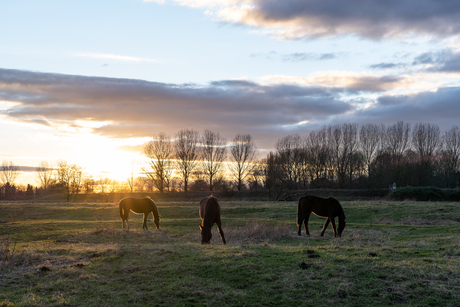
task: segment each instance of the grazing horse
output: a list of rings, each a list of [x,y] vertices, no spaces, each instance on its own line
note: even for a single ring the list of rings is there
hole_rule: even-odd
[[[200,231],[202,238],[201,244],[209,244],[212,236],[211,229],[214,223],[217,223],[218,230],[224,244],[226,244],[226,242],[223,231],[221,225],[221,208],[218,202],[216,197],[212,196],[204,198],[200,201],[199,215],[202,220],[202,224],[200,226]]]
[[[305,226],[306,234],[310,235],[308,228],[308,222],[311,212],[318,216],[327,218],[325,223],[321,232],[322,237],[327,227],[331,222],[335,237],[340,237],[344,229],[345,229],[346,221],[344,212],[339,202],[334,197],[324,198],[319,197],[310,195],[307,196],[300,198],[298,203],[297,218],[296,223],[299,228],[298,231],[298,235],[301,236],[301,226],[303,221],[305,220]],[[339,223],[337,231],[336,226],[334,221],[335,217],[338,217],[338,221]]]
[[[128,197],[123,199],[119,201],[119,215],[122,220],[123,224],[122,228],[125,229],[125,220],[129,231],[129,224],[128,220],[130,211],[131,211],[137,214],[143,214],[143,229],[148,229],[147,224],[147,219],[150,212],[152,212],[154,225],[159,229],[160,217],[158,209],[154,201],[150,197],[140,198],[134,198]]]

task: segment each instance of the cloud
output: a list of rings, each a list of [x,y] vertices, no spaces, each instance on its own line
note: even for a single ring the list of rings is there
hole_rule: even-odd
[[[344,54],[330,53],[321,53],[305,52],[301,52],[285,54],[278,53],[273,51],[266,53],[253,53],[249,56],[254,57],[259,57],[264,58],[270,60],[275,58],[279,58],[282,62],[291,62],[312,61],[318,61],[336,59]]]
[[[208,129],[235,134],[276,129],[284,125],[289,125],[307,120],[312,121],[352,111],[355,106],[338,98],[338,90],[324,87],[283,84],[265,85],[243,80],[224,80],[212,82],[208,85],[170,84],[138,80],[64,75],[15,70],[0,69],[0,101],[14,98],[15,104],[2,111],[3,115],[18,121],[38,124],[40,119],[58,129],[61,124],[83,129],[91,129],[96,133],[114,138],[149,137],[161,131],[176,131],[190,127],[200,130]],[[90,127],[79,123],[89,120],[101,124]]]
[[[446,49],[440,51],[423,53],[416,57],[412,63],[414,66],[421,65],[426,66],[425,71],[433,72],[456,73],[460,73],[460,52],[450,49]]]
[[[408,93],[404,95],[391,95],[391,90],[409,81],[397,76],[374,76],[366,74],[345,74],[317,75],[299,80],[288,77],[270,80],[264,84],[246,80],[218,80],[205,85],[159,83],[140,80],[66,75],[5,69],[0,69],[0,100],[11,101],[0,113],[11,120],[54,127],[56,129],[84,129],[100,135],[116,138],[150,137],[160,132],[165,132],[172,135],[184,128],[192,128],[201,131],[208,129],[219,132],[229,140],[239,133],[248,133],[254,136],[260,148],[271,148],[275,140],[291,133],[303,133],[326,124],[347,122],[368,123],[393,123],[399,120],[410,122],[424,121],[451,126],[457,123],[460,113],[458,102],[460,87],[442,87],[437,90]],[[367,92],[372,98],[360,95],[360,99],[350,98],[346,95]],[[124,150],[138,150],[138,148],[125,147]]]
[[[377,103],[370,108],[356,112],[357,117],[367,118],[371,122],[377,120],[383,122],[394,122],[401,119],[408,122],[426,122],[435,123],[443,127],[448,128],[454,124],[458,125],[458,118],[460,118],[460,109],[458,101],[460,94],[460,87],[447,87],[441,88],[436,91],[427,91],[413,94],[392,96],[388,95],[383,95],[377,99]]]
[[[370,93],[375,92],[384,92],[391,90],[402,88],[407,88],[413,82],[408,76],[387,75],[379,76],[366,73],[358,73],[338,71],[330,71],[326,73],[316,73],[306,77],[276,76],[268,76],[264,78],[268,83],[285,83],[296,84],[300,86],[312,86],[329,88],[331,90],[333,89],[340,92],[345,92],[354,94],[366,92]]]
[[[181,5],[205,9],[207,14],[220,21],[260,28],[281,39],[299,39],[343,35],[353,35],[370,39],[381,39],[416,35],[445,36],[456,35],[460,33],[460,2],[453,0],[440,1],[436,0],[358,0],[354,1],[332,0],[310,0],[306,1],[292,0],[235,0],[231,1],[189,0],[171,0]]]
[[[386,62],[384,63],[374,64],[369,66],[370,69],[380,70],[389,69],[398,69],[407,67],[407,65],[403,63],[390,63]]]
[[[311,60],[315,60],[317,61],[334,59],[338,56],[337,55],[333,53],[324,53],[320,54],[314,53],[293,53],[282,56],[282,60],[286,62],[290,61],[295,62],[306,61]]]

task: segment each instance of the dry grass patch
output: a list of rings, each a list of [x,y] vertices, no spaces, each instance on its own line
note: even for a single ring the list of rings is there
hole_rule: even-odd
[[[225,233],[226,238],[230,242],[236,242],[240,243],[245,242],[267,242],[291,238],[293,237],[293,233],[288,227],[287,223],[279,223],[274,226],[267,225],[258,221],[249,221],[245,226],[233,228],[229,228]]]

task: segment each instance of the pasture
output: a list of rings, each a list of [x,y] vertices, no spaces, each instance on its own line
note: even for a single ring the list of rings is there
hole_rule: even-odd
[[[22,202],[0,203],[0,306],[280,306],[380,306],[397,305],[424,306],[460,306],[460,204],[444,202],[341,201],[346,216],[347,224],[341,238],[334,238],[330,225],[323,237],[319,237],[324,219],[312,215],[309,222],[310,236],[298,236],[295,222],[297,202],[241,201],[219,200],[222,210],[222,226],[228,243],[223,246],[215,224],[212,229],[213,236],[209,245],[201,245],[199,209],[198,201],[156,202],[161,216],[160,230],[156,230],[150,214],[147,224],[148,230],[142,231],[142,215],[130,214],[131,231],[123,231],[117,203],[40,203]]]

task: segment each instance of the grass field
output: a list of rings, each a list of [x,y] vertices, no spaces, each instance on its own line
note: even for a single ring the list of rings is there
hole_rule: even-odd
[[[161,216],[161,230],[156,230],[150,217],[148,223],[149,231],[141,231],[142,215],[130,215],[131,232],[122,231],[116,203],[0,203],[0,306],[248,306],[386,306],[390,305],[431,306],[460,306],[460,205],[456,203],[369,201],[341,201],[347,220],[347,226],[341,238],[334,238],[330,227],[323,238],[319,234],[324,220],[312,215],[309,224],[311,236],[306,238],[304,228],[299,238],[295,221],[297,202],[222,201],[222,222],[228,245],[223,245],[215,227],[210,245],[200,245],[198,202],[183,201],[157,203]]]

